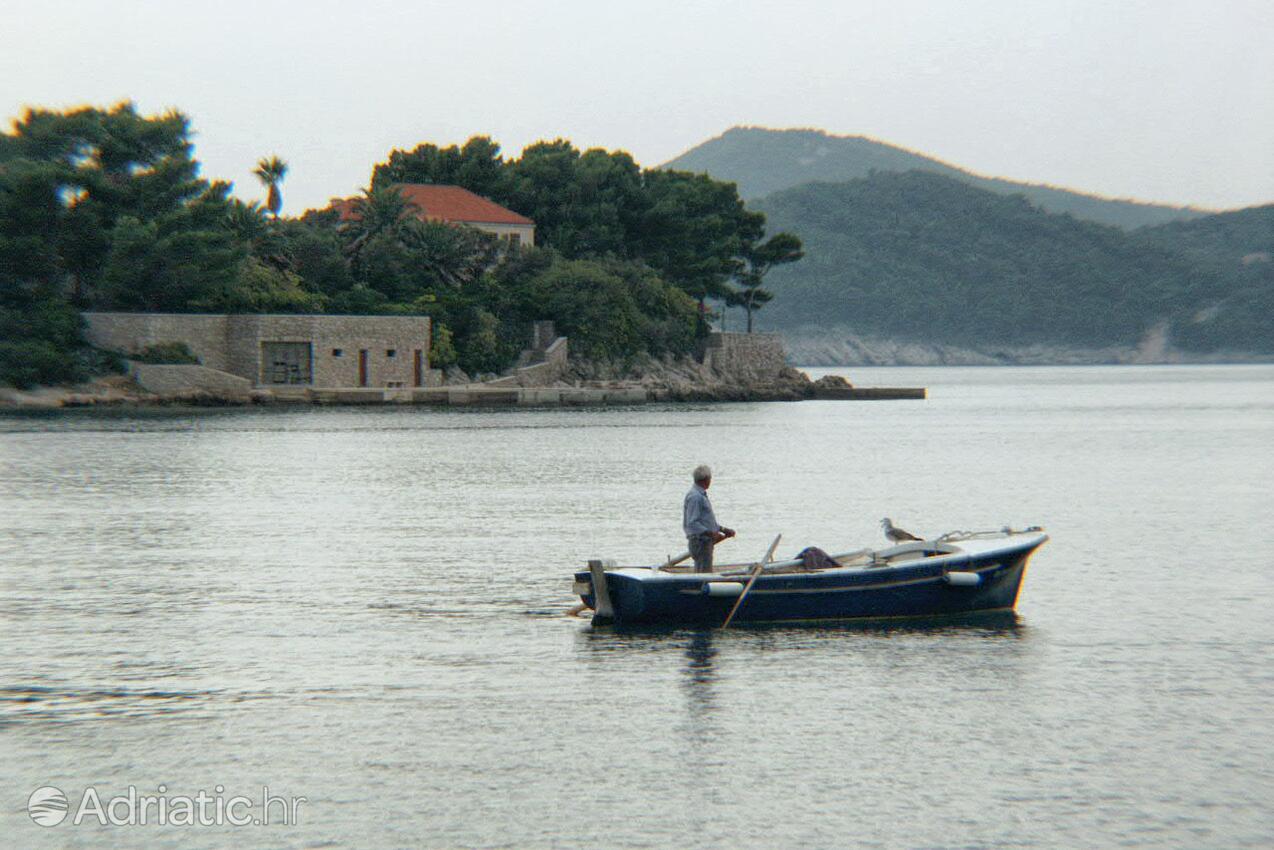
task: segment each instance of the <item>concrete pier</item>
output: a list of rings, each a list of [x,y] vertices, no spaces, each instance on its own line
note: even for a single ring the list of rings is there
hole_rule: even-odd
[[[922,387],[911,388],[905,387],[857,387],[835,388],[817,387],[813,398],[821,400],[891,400],[914,399],[924,400],[927,396],[927,389]]]
[[[260,401],[311,401],[318,404],[411,404],[449,406],[585,406],[618,404],[625,405],[667,400],[663,393],[638,385],[610,387],[527,387],[475,384],[446,387],[399,389],[362,388],[290,390],[284,393],[273,390],[258,390]],[[926,388],[856,387],[835,388],[815,387],[810,398],[817,400],[863,400],[926,399]]]
[[[450,406],[572,406],[644,403],[653,399],[646,387],[530,387],[475,385],[405,389],[308,389],[309,400],[319,404],[412,404]],[[263,401],[273,400],[264,396]]]

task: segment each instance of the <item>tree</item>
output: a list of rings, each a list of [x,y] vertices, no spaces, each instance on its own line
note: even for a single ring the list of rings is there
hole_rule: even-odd
[[[782,232],[763,243],[747,247],[744,252],[744,269],[735,277],[741,287],[727,296],[727,305],[744,307],[747,318],[747,333],[753,333],[753,313],[773,298],[773,294],[761,288],[762,280],[774,266],[795,262],[804,256],[801,240],[793,234]]]
[[[354,199],[350,216],[341,226],[345,254],[349,258],[351,270],[355,278],[361,277],[363,253],[368,244],[382,234],[387,234],[392,238],[403,222],[417,211],[418,207],[403,196],[395,187],[374,187],[364,190],[362,197]]]
[[[188,119],[177,111],[142,117],[130,102],[108,108],[84,107],[66,111],[28,109],[0,139],[0,341],[0,381],[18,384],[51,383],[79,379],[110,364],[86,345],[78,309],[124,307],[189,310],[194,300],[235,281],[247,249],[227,221],[227,185],[198,179]]]
[[[649,205],[642,215],[635,235],[640,256],[669,281],[698,301],[700,313],[699,333],[707,331],[707,298],[727,298],[731,291],[727,282],[745,269],[743,256],[764,233],[765,216],[746,210],[734,184],[716,181],[705,175],[654,169],[643,174]]]
[[[613,256],[633,256],[632,235],[647,204],[640,168],[626,152],[591,149],[581,154],[569,141],[560,139],[528,146],[518,160],[509,165],[508,195],[502,202],[536,222],[537,244],[554,249],[568,259]]]
[[[98,305],[107,309],[183,312],[200,309],[218,294],[233,289],[243,271],[249,247],[228,224],[228,183],[218,181],[197,199],[169,213],[147,220],[129,216],[120,219],[111,233],[109,255],[104,262]]]
[[[192,156],[189,120],[176,110],[148,118],[138,114],[133,104],[125,102],[106,110],[88,106],[65,112],[37,109],[27,110],[0,147],[5,165],[0,171],[0,190],[23,200],[0,215],[0,229],[11,228],[21,232],[28,251],[39,242],[39,252],[49,261],[41,274],[46,281],[67,284],[71,301],[81,307],[94,305],[94,292],[111,249],[110,233],[123,217],[146,222],[180,209],[206,191],[210,185],[197,177],[198,165]]]
[[[275,155],[259,160],[253,173],[268,189],[266,207],[275,219],[278,219],[282,206],[282,198],[279,186],[289,170],[287,163]]]
[[[201,311],[220,313],[321,313],[327,302],[322,296],[305,291],[299,275],[268,264],[251,255],[242,261],[235,276],[220,287],[191,302],[191,306]]]
[[[506,164],[500,152],[500,146],[487,136],[474,136],[468,140],[462,148],[454,145],[444,148],[425,143],[409,152],[398,150],[392,151],[387,162],[378,164],[373,169],[371,184],[372,190],[410,183],[456,185],[503,203],[506,198]]]

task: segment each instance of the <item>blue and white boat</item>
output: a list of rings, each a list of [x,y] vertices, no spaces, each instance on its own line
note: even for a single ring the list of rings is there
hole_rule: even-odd
[[[651,567],[621,567],[605,561],[589,561],[589,569],[575,574],[574,591],[594,613],[593,623],[623,626],[673,624],[720,626],[729,622],[746,623],[905,618],[929,618],[1014,610],[1031,556],[1048,538],[1038,526],[1018,531],[1006,528],[993,532],[953,532],[932,540],[914,541],[877,550],[868,549],[817,558],[799,557],[782,561],[722,565],[705,574],[675,562]]]

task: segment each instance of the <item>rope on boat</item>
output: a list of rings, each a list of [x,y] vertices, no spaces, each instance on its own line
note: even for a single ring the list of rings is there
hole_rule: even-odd
[[[1032,526],[1022,529],[1014,529],[1006,525],[999,529],[974,531],[962,530],[948,532],[937,538],[937,542],[948,542],[986,537],[1001,536],[1011,536],[1020,534],[1040,532],[1044,529],[1040,526]]]

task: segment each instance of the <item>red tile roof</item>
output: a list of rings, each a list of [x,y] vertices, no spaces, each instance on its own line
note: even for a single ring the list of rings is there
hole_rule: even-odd
[[[460,223],[487,224],[534,225],[533,221],[459,186],[424,184],[396,184],[397,188],[405,199],[420,209],[420,217],[426,220]],[[352,198],[334,201],[333,206],[338,212],[342,221],[358,218]]]

